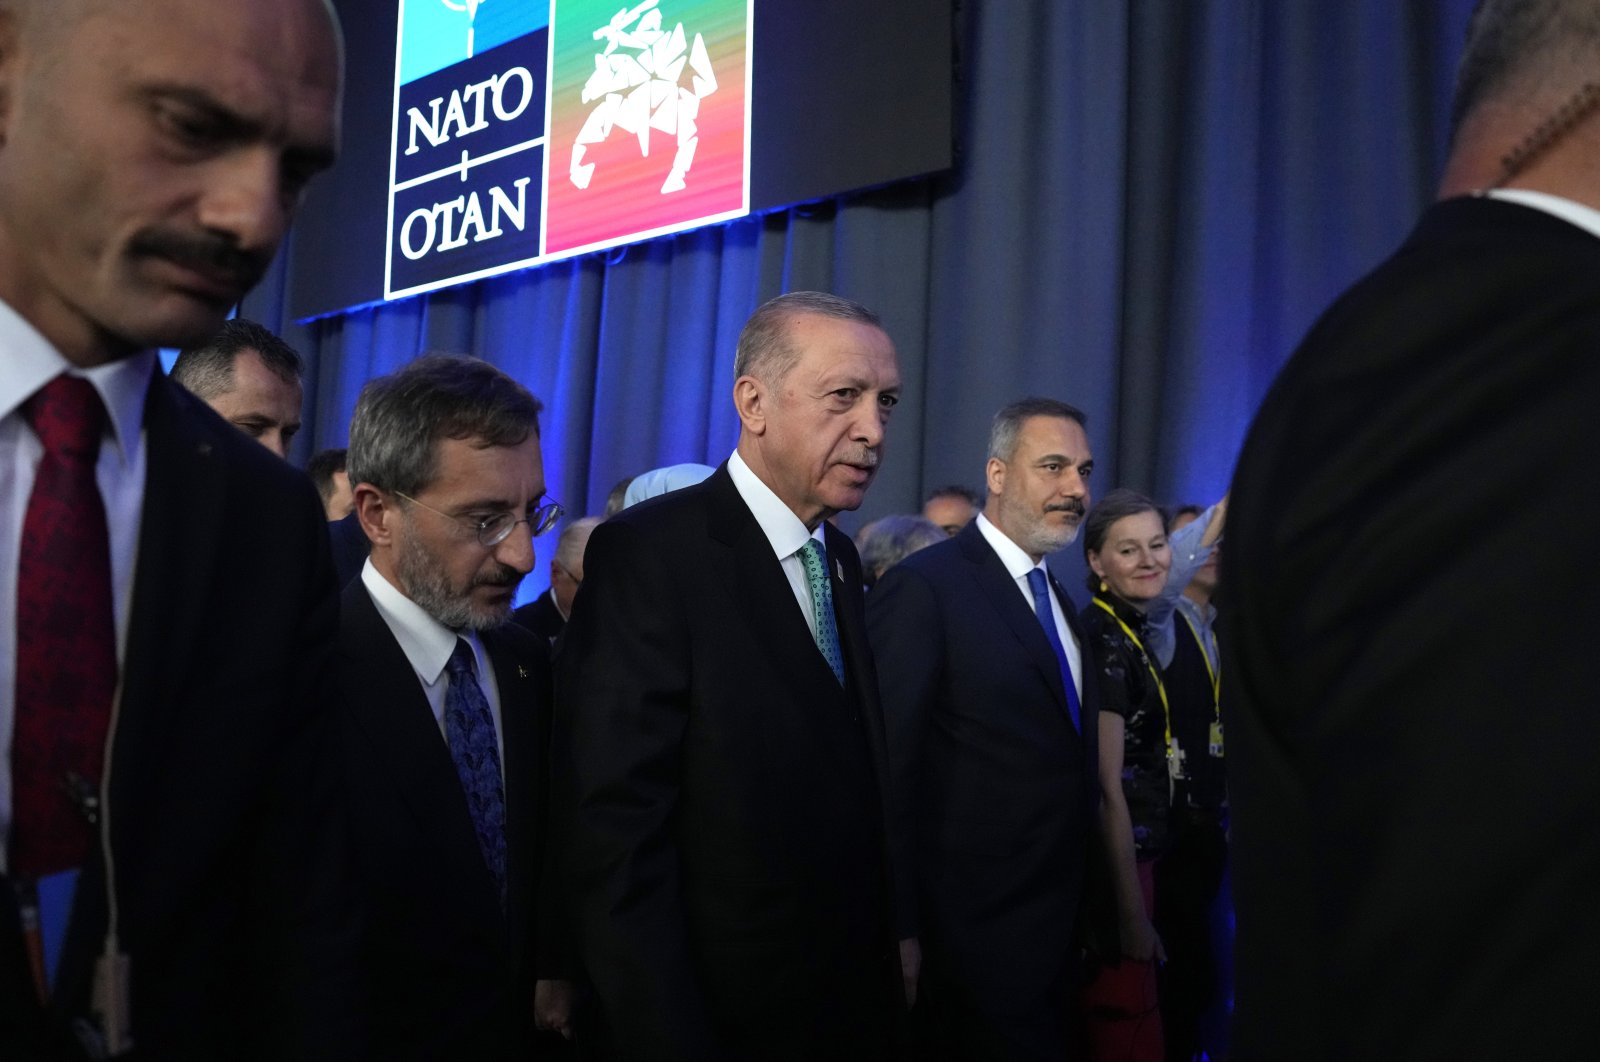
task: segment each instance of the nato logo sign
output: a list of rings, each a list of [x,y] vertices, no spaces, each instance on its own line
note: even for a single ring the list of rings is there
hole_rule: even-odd
[[[752,0],[645,0],[619,9],[612,0],[401,0],[397,49],[385,294],[391,299],[748,214]]]

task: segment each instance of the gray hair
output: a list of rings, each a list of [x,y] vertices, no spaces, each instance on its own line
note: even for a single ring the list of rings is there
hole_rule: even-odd
[[[424,354],[394,373],[369,381],[360,393],[351,422],[347,472],[352,485],[367,483],[386,491],[416,494],[429,487],[437,472],[437,444],[440,439],[468,440],[486,446],[516,446],[539,433],[538,415],[543,405],[521,384],[485,361],[466,355]]]
[[[234,318],[225,322],[219,331],[205,343],[181,351],[170,373],[171,378],[202,400],[207,402],[234,390],[234,362],[244,351],[255,351],[269,371],[286,383],[299,384],[304,371],[303,361],[297,352],[282,339],[258,323],[242,318]]]
[[[798,360],[799,353],[789,341],[789,321],[798,316],[810,315],[860,322],[882,330],[880,317],[864,306],[833,294],[811,291],[795,291],[774,298],[761,305],[744,325],[737,343],[734,371],[736,377],[755,376],[769,383],[780,382]]]
[[[1087,428],[1086,415],[1075,407],[1057,400],[1043,397],[1028,397],[1013,402],[1002,408],[995,416],[991,425],[987,458],[1009,462],[1014,455],[1022,425],[1031,418],[1041,416],[1060,418],[1074,421],[1081,427]]]
[[[1452,113],[1453,136],[1480,104],[1519,87],[1550,83],[1560,91],[1575,91],[1583,79],[1574,72],[1600,69],[1600,4],[1593,0],[1480,0],[1469,23],[1463,57],[1458,69]]]
[[[570,572],[582,559],[588,540],[594,529],[603,522],[603,518],[590,516],[577,519],[568,524],[559,535],[554,556],[555,561]]]
[[[856,535],[864,577],[871,586],[887,570],[911,554],[926,547],[948,539],[946,532],[937,525],[919,515],[900,514],[883,517],[864,526]]]

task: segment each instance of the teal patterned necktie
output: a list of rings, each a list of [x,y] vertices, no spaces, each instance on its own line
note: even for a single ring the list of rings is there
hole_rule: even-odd
[[[497,884],[502,910],[506,900],[505,802],[496,734],[488,702],[474,674],[474,655],[467,641],[458,638],[455,650],[447,664],[449,680],[445,701],[446,734],[451,754],[471,815],[481,853]]]
[[[815,636],[818,647],[840,684],[844,684],[844,665],[833,607],[831,589],[825,556],[816,539],[808,539],[798,552],[805,567],[815,619]]]

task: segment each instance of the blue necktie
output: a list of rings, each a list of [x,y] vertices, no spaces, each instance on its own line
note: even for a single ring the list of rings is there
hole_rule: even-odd
[[[844,684],[844,668],[825,557],[816,540],[808,539],[798,552],[806,571],[815,620],[815,638],[819,649],[840,683]]]
[[[447,665],[450,680],[445,699],[446,736],[459,779],[469,807],[481,853],[496,882],[502,909],[506,898],[505,802],[495,728],[487,700],[474,674],[474,655],[467,641],[458,638],[456,647]]]
[[[1074,726],[1081,731],[1080,714],[1080,705],[1069,661],[1059,635],[1051,605],[1050,590],[1045,572],[1036,566],[1026,574],[1033,597],[1036,615],[1057,658],[1065,690],[1069,713]]]

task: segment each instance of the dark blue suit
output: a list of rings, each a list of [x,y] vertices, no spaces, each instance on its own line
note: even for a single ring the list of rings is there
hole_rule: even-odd
[[[915,553],[887,572],[868,596],[869,637],[876,657],[888,736],[892,780],[891,805],[900,937],[920,936],[925,958],[918,1011],[937,1046],[961,1058],[1063,1058],[1075,968],[1075,926],[1092,834],[1096,796],[1095,740],[1099,698],[1094,683],[1080,681],[1087,742],[1071,723],[1061,669],[1038,619],[975,521],[953,538]],[[1075,634],[1075,608],[1059,586],[1053,588]]]

